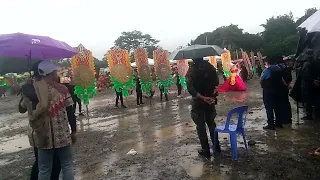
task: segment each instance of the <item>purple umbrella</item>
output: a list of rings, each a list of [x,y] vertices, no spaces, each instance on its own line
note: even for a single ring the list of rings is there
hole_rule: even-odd
[[[77,51],[70,46],[64,42],[56,40],[46,36],[42,36],[32,35],[20,33],[15,33],[13,34],[6,34],[0,35],[0,56],[27,58],[29,59],[33,58],[34,59],[56,59],[69,58],[77,54]]]

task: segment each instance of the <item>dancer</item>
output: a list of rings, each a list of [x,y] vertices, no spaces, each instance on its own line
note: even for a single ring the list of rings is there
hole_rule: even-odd
[[[238,69],[237,65],[233,65],[230,71],[231,71],[231,75],[224,83],[221,87],[217,89],[217,92],[221,92],[238,91],[244,91],[246,90],[246,86],[245,84],[238,74],[239,69]]]

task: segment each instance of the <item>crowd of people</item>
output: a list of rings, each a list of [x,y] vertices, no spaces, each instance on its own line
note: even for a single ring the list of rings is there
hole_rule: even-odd
[[[61,169],[63,178],[67,180],[74,179],[72,163],[72,143],[76,143],[76,104],[79,104],[79,115],[83,115],[81,108],[81,101],[74,93],[74,84],[72,78],[68,84],[61,84],[57,75],[58,67],[49,61],[42,61],[33,65],[33,77],[34,81],[30,81],[22,86],[22,96],[19,106],[19,111],[23,113],[27,112],[29,119],[31,130],[30,137],[30,143],[34,148],[35,158],[35,162],[32,168],[31,179],[58,179]],[[216,149],[214,152],[221,152],[217,134],[214,131],[216,125],[214,120],[216,116],[217,93],[219,84],[218,71],[208,62],[200,58],[193,60],[186,77],[188,91],[192,97],[192,102],[191,117],[195,124],[201,147],[198,153],[202,156],[209,157],[211,156],[206,127],[208,125],[212,143]],[[283,128],[283,124],[292,123],[292,117],[291,106],[289,100],[289,92],[292,87],[292,67],[287,65],[283,60],[282,56],[273,56],[265,59],[267,66],[261,73],[260,81],[263,92],[263,102],[266,110],[267,118],[267,124],[263,129],[270,130],[274,130],[277,128]],[[314,68],[313,62],[305,63],[301,69],[302,82],[309,85],[302,85],[306,87],[311,87],[308,82],[312,82],[313,93],[320,88],[318,70]],[[144,104],[142,91],[140,81],[136,73],[135,75],[137,105]],[[121,107],[125,108],[123,100],[122,92],[116,92],[116,106],[118,107],[120,101]],[[249,73],[242,68],[244,72],[240,72],[238,79],[242,82],[247,80]],[[181,97],[182,87],[177,76],[176,84],[178,91],[178,97]],[[167,102],[169,97],[164,93],[162,87],[159,87],[161,102],[164,95]],[[312,110],[309,110],[303,119],[312,119]],[[318,104],[312,101],[311,108],[319,108]],[[308,67],[308,75],[304,74]],[[72,129],[69,134],[69,124]],[[151,97],[154,93],[154,90],[152,90]],[[233,73],[236,73],[235,68]]]

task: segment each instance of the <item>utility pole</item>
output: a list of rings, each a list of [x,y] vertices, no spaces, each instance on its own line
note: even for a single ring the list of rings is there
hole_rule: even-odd
[[[206,45],[208,45],[208,40],[206,35]]]

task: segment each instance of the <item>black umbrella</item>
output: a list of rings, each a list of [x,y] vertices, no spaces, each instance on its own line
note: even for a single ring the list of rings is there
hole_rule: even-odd
[[[5,57],[1,56],[0,59],[0,74],[13,73],[19,73],[28,72],[30,71],[30,67],[32,67],[32,63],[33,64],[42,60],[38,59],[33,59],[29,60],[24,58],[17,58]]]
[[[190,59],[201,58],[209,56],[213,56],[220,55],[225,52],[224,51],[223,49],[216,45],[191,45],[191,46],[178,50],[175,51],[170,54],[170,59],[175,60]]]

